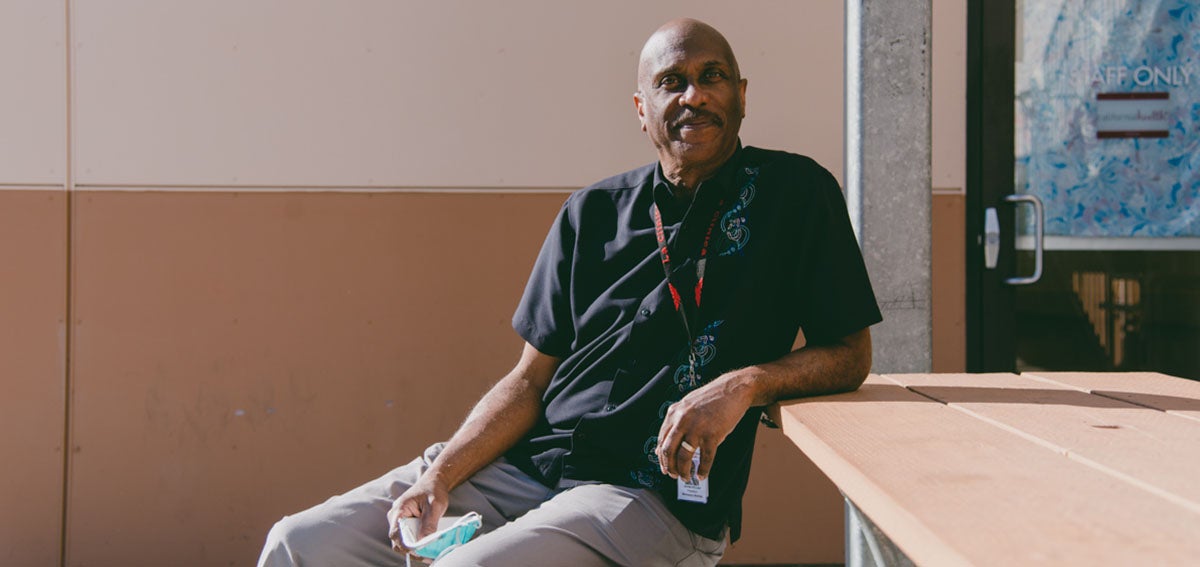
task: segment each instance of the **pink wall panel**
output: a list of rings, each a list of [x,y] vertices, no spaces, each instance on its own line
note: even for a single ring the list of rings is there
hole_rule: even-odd
[[[67,296],[66,195],[64,191],[36,191],[0,190],[0,391],[0,499],[0,565],[53,565],[59,562],[63,479],[65,328]]]
[[[425,445],[451,433],[475,399],[516,360],[520,342],[508,323],[546,229],[566,194],[497,195],[294,193],[97,193],[80,194],[77,213],[74,441],[68,551],[70,565],[145,563],[181,565],[250,564],[272,521],[350,488],[412,458]],[[729,552],[731,562],[835,561],[841,554],[840,502],[833,487],[782,436],[765,433],[749,497],[746,539]]]
[[[932,198],[932,314],[933,350],[932,371],[937,372],[964,372],[966,368],[966,288],[965,195],[958,193],[935,193]]]
[[[687,15],[707,20],[727,34],[749,79],[748,115],[742,129],[747,144],[789,148],[812,155],[838,173],[842,163],[842,2],[757,1],[750,10],[728,3],[699,3],[685,0],[580,2],[521,0],[494,2],[365,0],[349,3],[301,0],[161,2],[112,0],[74,3],[77,180],[84,185],[237,185],[457,187],[577,187],[653,160],[653,149],[639,129],[633,103],[638,55],[647,35],[668,19]]]
[[[66,180],[67,98],[67,56],[65,2],[40,0],[4,0],[0,5],[0,90],[0,186],[19,186],[31,184],[62,187]]]
[[[521,342],[507,324],[545,230],[566,195],[501,195],[145,193],[82,193],[77,214],[74,438],[79,448],[73,460],[68,555],[70,564],[249,565],[272,522],[410,460],[425,444],[449,435],[476,397],[515,362]]]

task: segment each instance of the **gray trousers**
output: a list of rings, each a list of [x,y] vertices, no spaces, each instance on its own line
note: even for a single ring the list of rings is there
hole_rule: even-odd
[[[702,537],[683,527],[653,491],[603,484],[583,484],[548,488],[501,458],[474,475],[470,480],[452,491],[447,515],[461,515],[474,510],[482,515],[481,535],[437,560],[436,567],[473,566],[555,566],[574,567],[620,565],[643,566],[716,566],[727,543]],[[281,519],[269,532],[258,566],[381,566],[404,565],[404,555],[391,550],[386,515],[395,499],[417,479],[442,449],[442,443],[429,447],[423,456],[368,483],[307,510]]]

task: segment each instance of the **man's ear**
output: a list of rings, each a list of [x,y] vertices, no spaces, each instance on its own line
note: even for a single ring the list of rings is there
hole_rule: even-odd
[[[641,125],[641,129],[644,133],[647,129],[645,121],[645,114],[644,114],[642,97],[640,91],[633,93],[633,98],[637,112],[638,118]]]

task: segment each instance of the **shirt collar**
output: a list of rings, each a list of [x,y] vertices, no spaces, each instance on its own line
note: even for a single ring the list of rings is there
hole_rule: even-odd
[[[741,142],[739,138],[735,151],[731,156],[717,171],[712,177],[700,183],[693,196],[693,202],[712,203],[729,192],[735,184],[736,176],[743,154]],[[653,181],[653,190],[655,202],[659,204],[665,216],[677,217],[689,208],[692,203],[679,203],[674,197],[674,186],[666,179],[660,161],[654,170]],[[669,209],[677,214],[668,214]]]

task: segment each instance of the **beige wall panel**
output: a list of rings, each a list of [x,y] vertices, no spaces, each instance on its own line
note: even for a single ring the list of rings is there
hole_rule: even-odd
[[[62,502],[66,281],[66,193],[60,189],[56,192],[33,190],[0,190],[0,378],[0,486],[0,565],[55,565],[59,560]]]
[[[577,187],[653,160],[654,154],[637,123],[632,101],[637,55],[646,36],[666,18],[687,14],[706,19],[726,32],[750,81],[748,115],[743,131],[745,143],[809,153],[840,176],[842,164],[842,2],[777,0],[757,2],[751,8],[726,2],[561,2],[546,0],[487,2],[220,0],[208,2],[114,0],[73,4],[78,183],[88,185],[189,185]]]
[[[932,328],[933,336],[932,371],[937,372],[966,372],[966,344],[965,217],[965,196],[961,194],[946,194],[934,193],[932,200]]]
[[[966,19],[967,3],[961,0],[933,0],[932,93],[932,186],[940,188],[965,188],[966,131]]]
[[[54,184],[60,186],[66,182],[66,32],[65,3],[61,1],[31,0],[4,0],[0,5],[0,84],[4,85],[0,90],[0,185]]]

